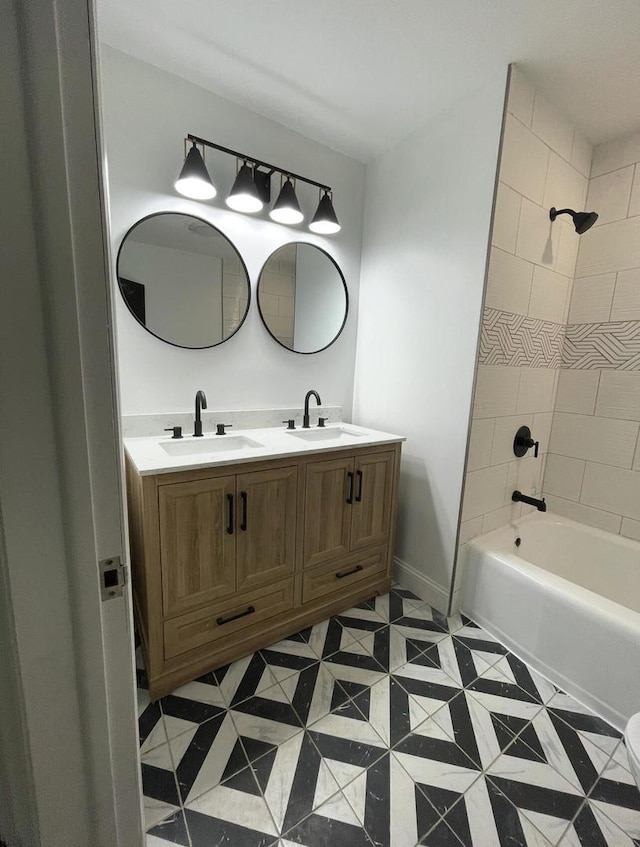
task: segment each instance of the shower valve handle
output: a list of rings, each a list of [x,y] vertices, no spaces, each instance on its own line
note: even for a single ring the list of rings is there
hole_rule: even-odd
[[[518,457],[523,457],[530,448],[534,447],[534,456],[538,459],[539,451],[539,441],[534,441],[531,435],[531,432],[528,426],[521,426],[518,430],[514,439],[513,446],[514,454]]]

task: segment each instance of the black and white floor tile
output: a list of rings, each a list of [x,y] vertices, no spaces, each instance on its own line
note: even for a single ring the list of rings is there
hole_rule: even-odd
[[[463,614],[446,618],[396,584],[388,595],[373,599],[180,688],[157,703],[150,703],[142,661],[138,663],[138,704],[147,847],[214,847],[418,847],[640,847],[640,795],[632,778],[621,734],[527,666]]]

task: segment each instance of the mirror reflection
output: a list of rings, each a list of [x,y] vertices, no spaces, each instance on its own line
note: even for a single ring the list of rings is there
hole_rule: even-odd
[[[173,345],[188,348],[203,348],[218,345],[233,335],[240,328],[248,310],[250,295],[249,279],[243,260],[234,246],[220,231],[204,220],[182,213],[160,213],[146,217],[132,227],[123,240],[118,256],[117,273],[120,290],[130,311],[139,323],[155,336]]]
[[[266,262],[261,272],[258,285],[258,302],[260,314],[267,329],[277,342],[286,348],[299,353],[315,353],[327,348],[336,340],[344,327],[348,310],[348,294],[343,275],[334,260],[322,249],[307,243],[291,243],[275,251]]]

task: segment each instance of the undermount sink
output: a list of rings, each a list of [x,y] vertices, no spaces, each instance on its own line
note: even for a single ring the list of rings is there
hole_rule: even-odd
[[[323,441],[332,441],[349,443],[369,434],[351,429],[347,427],[335,426],[336,427],[316,428],[307,430],[295,431],[287,431],[287,434],[310,442]]]
[[[251,448],[262,448],[263,444],[243,436],[229,436],[225,435],[197,438],[191,438],[183,440],[173,440],[166,442],[161,442],[160,446],[168,455],[177,456],[203,454],[211,454]]]

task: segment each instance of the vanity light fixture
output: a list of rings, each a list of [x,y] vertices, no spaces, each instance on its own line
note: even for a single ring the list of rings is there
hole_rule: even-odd
[[[227,206],[235,211],[252,214],[261,211],[264,205],[259,193],[254,176],[255,167],[250,167],[246,158],[238,171],[231,191],[225,201]]]
[[[288,174],[282,186],[279,195],[273,207],[269,213],[270,218],[279,223],[291,225],[297,224],[303,221],[304,217],[299,204],[295,191],[295,186]]]
[[[313,219],[309,225],[309,229],[314,233],[327,235],[339,232],[341,228],[333,206],[331,191],[326,189],[322,195]]]
[[[341,227],[333,206],[333,195],[331,187],[285,169],[267,163],[189,133],[185,140],[193,145],[187,155],[181,172],[175,184],[176,190],[185,196],[199,200],[211,199],[216,196],[216,191],[207,171],[199,147],[209,147],[234,157],[240,163],[232,189],[225,201],[227,206],[235,211],[252,214],[259,212],[271,201],[271,178],[274,173],[279,173],[281,178],[281,190],[269,214],[271,219],[281,224],[292,225],[298,224],[305,219],[296,194],[296,182],[303,182],[318,188],[320,196],[319,204],[308,228],[314,233],[328,235],[339,232]]]
[[[187,154],[180,174],[175,182],[175,188],[182,195],[192,199],[202,200],[215,198],[217,192],[212,182],[201,154],[195,140],[192,140],[192,146]]]

